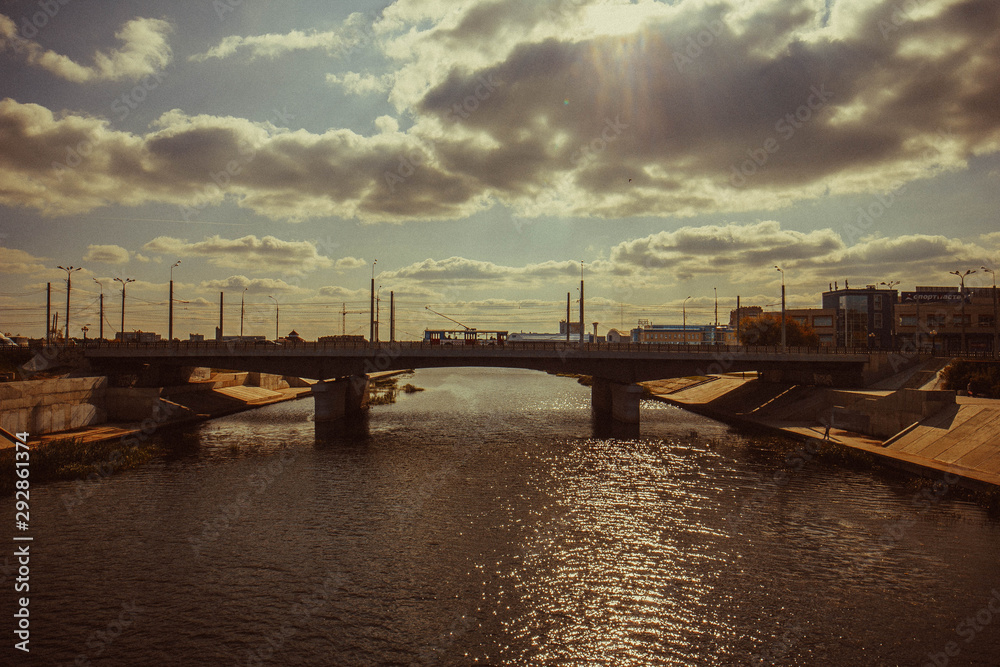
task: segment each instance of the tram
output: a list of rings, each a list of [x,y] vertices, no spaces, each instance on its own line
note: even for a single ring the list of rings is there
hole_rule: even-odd
[[[504,344],[508,335],[508,331],[470,329],[466,330],[428,330],[424,332],[423,342],[433,345],[500,346]]]

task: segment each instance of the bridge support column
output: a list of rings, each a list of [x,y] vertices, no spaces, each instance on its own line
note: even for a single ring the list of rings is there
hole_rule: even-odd
[[[640,421],[640,401],[642,393],[642,388],[635,384],[625,384],[613,382],[605,379],[594,377],[592,384],[592,410],[597,418],[603,420],[611,420],[622,423],[639,425]]]
[[[350,376],[331,380],[318,382],[312,386],[311,391],[315,401],[315,414],[314,418],[316,423],[349,419],[361,415],[368,406],[368,376]]]

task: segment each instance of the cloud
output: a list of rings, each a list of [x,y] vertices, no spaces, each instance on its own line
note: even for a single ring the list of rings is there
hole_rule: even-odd
[[[111,264],[124,264],[129,262],[130,258],[130,254],[128,250],[116,245],[96,245],[90,244],[83,260],[88,261]]]
[[[522,287],[531,282],[537,283],[555,278],[564,278],[579,275],[579,264],[574,261],[551,261],[519,267],[502,266],[494,263],[457,257],[451,257],[443,260],[427,259],[393,271],[381,272],[378,277],[383,281],[415,281],[430,285],[445,285],[473,287],[496,287],[516,283]]]
[[[353,72],[347,72],[341,75],[327,74],[326,81],[329,85],[340,86],[348,93],[355,95],[364,95],[372,93],[387,91],[392,86],[393,76],[389,74],[378,76]]]
[[[887,192],[912,181],[967,168],[970,159],[1000,150],[1000,3],[983,0],[925,0],[918,11],[893,19],[893,6],[873,0],[840,0],[828,12],[825,0],[693,0],[672,4],[654,2],[535,0],[444,2],[437,0],[399,0],[373,21],[357,14],[335,31],[229,38],[198,58],[275,57],[301,50],[323,50],[336,56],[361,43],[379,49],[387,70],[332,75],[336,84],[357,93],[388,88],[388,98],[408,128],[383,116],[371,137],[346,129],[292,131],[236,118],[168,112],[145,135],[112,131],[102,119],[8,100],[0,103],[0,203],[66,216],[113,204],[169,203],[179,205],[186,220],[225,200],[274,219],[295,221],[325,217],[394,222],[462,218],[499,205],[520,217],[580,217],[691,216],[708,213],[777,210],[797,202],[843,194]]]
[[[145,252],[181,257],[204,257],[217,266],[231,268],[242,268],[257,272],[270,272],[279,271],[286,274],[300,275],[321,268],[334,267],[334,262],[329,258],[319,254],[314,244],[308,241],[290,242],[267,236],[260,238],[250,235],[237,239],[225,239],[216,234],[197,243],[165,236],[158,237],[142,246]]]
[[[824,257],[845,247],[841,237],[830,229],[818,230],[807,233],[783,229],[777,221],[765,221],[752,224],[709,225],[700,227],[684,227],[672,232],[665,231],[647,237],[621,243],[611,249],[610,260],[620,270],[631,273],[651,269],[670,269],[675,276],[685,279],[698,274],[721,273],[737,273],[740,267],[771,266],[793,260],[807,260]]]
[[[296,30],[283,34],[267,34],[252,36],[227,36],[216,46],[201,54],[192,55],[189,59],[196,62],[203,62],[210,59],[223,59],[246,53],[248,61],[260,58],[275,58],[297,51],[322,50],[331,55],[342,55],[370,41],[372,33],[369,27],[369,21],[363,13],[351,13],[338,30],[324,31],[308,31]]]
[[[335,263],[335,268],[342,271],[346,270],[350,270],[367,267],[367,263],[363,258],[345,257],[337,260]]]
[[[0,273],[7,274],[38,274],[51,268],[45,265],[50,260],[47,258],[36,257],[25,251],[8,247],[0,246]]]
[[[242,292],[245,287],[248,294],[291,293],[306,293],[308,290],[278,279],[252,279],[242,275],[235,275],[223,280],[216,280],[204,281],[200,283],[199,288],[224,291],[228,290]]]
[[[138,18],[127,21],[114,36],[124,44],[121,48],[95,52],[92,65],[82,65],[68,57],[46,49],[36,42],[21,36],[14,21],[4,15],[0,15],[0,51],[9,50],[21,57],[27,64],[45,69],[54,75],[75,83],[83,83],[95,81],[135,81],[162,70],[172,59],[172,50],[166,37],[173,31],[169,22],[160,19]]]

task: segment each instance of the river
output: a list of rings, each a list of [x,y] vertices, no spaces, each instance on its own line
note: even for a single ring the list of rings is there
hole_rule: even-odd
[[[990,612],[991,595],[1000,589],[1000,524],[977,505],[958,499],[945,482],[922,494],[905,476],[819,459],[784,440],[741,434],[723,424],[654,402],[643,402],[640,436],[608,437],[590,422],[590,390],[569,378],[518,370],[432,369],[402,380],[426,389],[371,408],[366,434],[316,442],[310,399],[280,404],[156,436],[170,452],[146,465],[90,484],[55,483],[31,489],[30,655],[4,649],[21,664],[134,665],[738,665],[742,664],[857,665],[997,665],[1000,654],[1000,592]],[[12,573],[5,567],[5,610],[13,607]],[[13,499],[7,499],[6,516],[13,518]]]

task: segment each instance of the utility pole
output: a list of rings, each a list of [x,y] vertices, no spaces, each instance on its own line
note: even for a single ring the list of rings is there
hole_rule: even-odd
[[[780,272],[782,277],[781,294],[781,345],[782,351],[786,351],[786,318],[785,314],[786,310],[786,304],[785,275],[783,269],[782,269],[776,265],[775,268]]]
[[[370,328],[369,341],[374,343],[375,337],[375,320],[376,316],[375,311],[375,287],[374,283],[375,267],[377,263],[377,259],[372,262],[372,272],[370,288]]]
[[[375,313],[376,315],[374,325],[374,341],[379,342],[380,309],[380,291],[382,286],[380,285],[376,291],[375,300]]]
[[[740,308],[741,310],[740,301],[740,295],[737,295],[736,314],[736,344],[739,345],[741,344],[740,337],[740,323],[741,316]]]
[[[342,317],[342,335],[346,335],[346,314],[363,314],[367,312],[363,310],[355,311],[346,311],[346,302],[342,302],[342,309],[341,313]]]
[[[964,278],[969,275],[975,273],[975,270],[966,270],[965,272],[953,271],[948,273],[958,276],[960,281],[961,315],[962,324],[961,337],[961,353],[967,356],[966,325],[965,297],[964,286]]]
[[[99,337],[102,341],[104,338],[103,330],[104,318],[104,303],[103,284],[94,277],[94,281],[100,286],[101,291],[99,300],[100,308]]]
[[[390,291],[390,342],[395,342],[395,314],[394,291]]]
[[[581,280],[580,291],[581,293],[579,318],[580,316],[580,346],[584,344],[585,337],[584,316],[584,278],[583,280],[584,264],[581,260]]]
[[[51,283],[47,283],[46,294],[46,318],[45,325],[46,329],[45,336],[47,345],[51,343]]]
[[[715,326],[717,327],[719,326],[718,313],[718,301],[717,288],[713,287],[715,295]]]
[[[131,278],[114,278],[114,281],[120,282],[122,286],[122,295],[121,318],[121,327],[120,329],[122,342],[125,342],[125,308],[126,288],[127,284],[135,280]]]
[[[219,323],[216,340],[220,342],[223,338],[224,334],[223,326],[224,328],[224,291],[220,291]]]
[[[571,337],[571,294],[569,291],[567,294],[566,335],[566,340],[569,344]]]
[[[686,329],[686,301],[693,297],[689,296],[682,301],[682,328],[683,334],[682,336],[684,344],[687,344]]]
[[[174,300],[173,291],[174,285],[172,277],[172,270],[181,263],[181,260],[177,260],[170,268],[169,297],[168,335],[168,340],[173,341],[173,306]]]
[[[241,308],[240,331],[240,338],[242,341],[244,331],[243,324],[244,326],[245,299],[245,294],[248,289],[248,286],[245,286],[243,292],[241,296]]]
[[[71,274],[82,269],[74,266],[65,267],[59,266],[59,268],[67,272],[67,285],[66,308],[65,326],[66,328],[65,341],[68,346],[70,340],[70,305],[71,283]]]
[[[279,306],[277,300],[272,296],[268,294],[268,298],[272,299],[275,303],[276,307],[276,319],[275,340],[279,339]]]
[[[995,269],[989,269],[983,265],[982,270],[991,274],[993,278],[993,287],[992,291],[993,303],[994,331],[993,350],[993,355],[995,358],[1000,357],[1000,322],[998,322],[998,298],[996,280]]]

